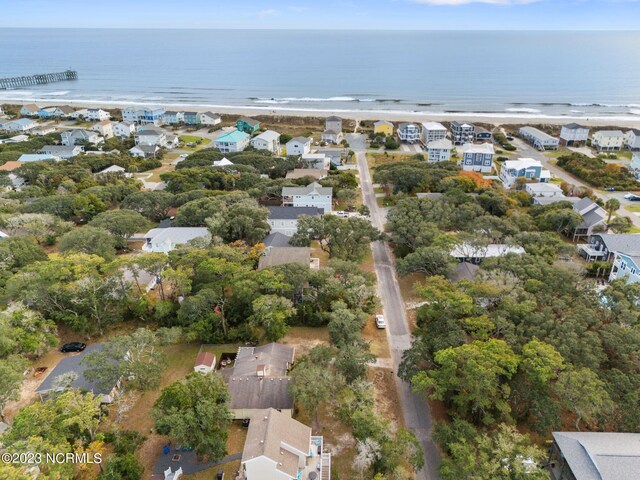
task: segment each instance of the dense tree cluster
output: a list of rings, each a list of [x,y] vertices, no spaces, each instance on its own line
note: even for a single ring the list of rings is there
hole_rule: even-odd
[[[637,189],[637,182],[634,176],[630,170],[624,166],[617,164],[607,163],[601,157],[592,158],[582,154],[575,152],[570,154],[561,156],[558,159],[557,165],[583,180],[596,187],[601,188],[603,187],[621,189]]]

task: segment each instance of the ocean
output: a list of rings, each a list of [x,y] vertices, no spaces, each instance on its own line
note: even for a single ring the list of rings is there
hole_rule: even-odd
[[[207,107],[226,106],[335,111],[372,110],[455,114],[466,112],[489,116],[598,118],[611,117],[640,118],[640,32],[491,32],[469,31],[333,31],[223,30],[37,29],[0,29],[0,78],[72,69],[78,72],[79,80],[0,92],[0,102],[13,100],[76,103],[178,104]]]

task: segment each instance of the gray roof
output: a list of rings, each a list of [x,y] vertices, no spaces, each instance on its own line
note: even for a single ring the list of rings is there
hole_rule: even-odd
[[[594,201],[587,197],[584,197],[579,201],[574,204],[574,210],[578,211],[578,212],[583,210],[588,207],[592,207],[593,205],[597,205]]]
[[[272,130],[268,130],[256,136],[253,140],[259,139],[267,141],[272,141],[277,140],[279,139],[281,135],[277,132]]]
[[[341,132],[337,132],[334,130],[330,129],[326,129],[323,133],[323,135],[337,135]]]
[[[553,436],[556,443],[576,479],[581,480],[638,480],[640,470],[640,433],[579,432],[553,432]]]
[[[152,155],[156,153],[156,152],[161,149],[156,145],[136,145],[129,150],[130,151],[134,149],[138,149],[144,153],[147,154]]]
[[[299,136],[292,139],[288,142],[287,143],[293,142],[306,143],[310,143],[311,141],[311,139],[307,137]]]
[[[230,377],[228,383],[228,388],[230,396],[230,407],[232,410],[239,409],[265,409],[269,408],[284,409],[293,409],[293,398],[289,391],[289,385],[292,379],[288,377],[276,377],[266,378],[254,376],[252,377]]]
[[[534,127],[528,126],[520,128],[520,132],[542,141],[549,141],[556,140],[558,139]]]
[[[259,261],[258,269],[262,269],[267,267],[292,263],[299,263],[306,266],[310,266],[311,250],[309,247],[293,247],[285,248],[273,247],[268,249]]]
[[[233,368],[228,371],[228,377],[240,377],[255,376],[259,366],[264,367],[264,374],[268,377],[274,377],[285,376],[295,360],[295,347],[272,342],[265,345],[254,347],[239,347]]]
[[[339,117],[335,116],[330,116],[326,118],[326,121],[341,121],[343,120]]]
[[[571,124],[564,125],[563,128],[569,129],[571,130],[584,129],[588,129],[588,127],[575,123],[569,123]]]
[[[619,137],[624,136],[624,133],[620,130],[601,130],[597,132],[595,132],[606,136],[615,137]]]
[[[206,238],[210,235],[208,229],[205,227],[170,227],[166,228],[155,228],[148,231],[144,236],[145,240],[149,240],[153,243],[160,243],[169,240],[174,244],[185,244],[196,238]]]
[[[46,145],[40,149],[40,153],[45,151],[51,154],[72,154],[77,149],[82,149],[78,146],[74,146],[54,145]]]
[[[606,217],[602,215],[596,210],[588,212],[582,216],[584,222],[577,228],[588,228],[598,224],[602,222]]]
[[[269,220],[289,220],[298,219],[301,215],[316,216],[321,216],[324,212],[323,208],[311,207],[269,207]]]
[[[611,252],[636,253],[640,251],[640,234],[595,234],[592,236],[597,236],[601,238],[607,249]]]
[[[298,195],[303,196],[312,194],[321,195],[332,195],[332,187],[322,187],[318,182],[314,182],[304,187],[283,187],[282,192],[282,196],[293,196]]]
[[[285,248],[292,247],[289,243],[291,237],[285,235],[279,232],[274,232],[276,233],[271,233],[264,238],[261,243],[262,243],[267,247],[274,247]]]
[[[543,206],[548,205],[559,202],[569,202],[575,204],[581,200],[579,197],[571,197],[560,196],[556,197],[536,197],[534,200],[534,204]]]
[[[248,117],[243,117],[238,120],[245,123],[250,126],[254,127],[259,125],[260,123],[259,121]]]
[[[456,282],[462,280],[472,280],[477,273],[480,267],[477,265],[468,262],[462,261],[455,266],[455,272],[451,275],[451,279]]]
[[[115,386],[106,389],[101,387],[95,382],[91,382],[84,378],[84,372],[88,369],[82,361],[88,353],[102,350],[102,344],[88,345],[85,350],[77,354],[63,358],[49,374],[36,390],[36,393],[47,393],[53,389],[58,376],[73,372],[78,376],[70,387],[85,391],[92,392],[97,395],[102,395],[110,393]]]
[[[418,193],[417,192],[416,197],[421,199],[423,198],[427,198],[432,200],[436,200],[441,199],[444,195],[443,193],[435,192],[429,192],[427,193]]]

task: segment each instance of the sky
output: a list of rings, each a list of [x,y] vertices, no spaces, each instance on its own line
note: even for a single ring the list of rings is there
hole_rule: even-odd
[[[469,30],[640,30],[640,0],[203,0],[0,0],[0,28],[14,27],[43,28],[216,28],[316,29]]]

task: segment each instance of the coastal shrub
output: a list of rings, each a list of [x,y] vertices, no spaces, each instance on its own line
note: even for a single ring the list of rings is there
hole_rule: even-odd
[[[571,153],[573,154],[560,156],[557,163],[558,166],[596,187],[612,187],[618,189],[637,189],[638,185],[636,179],[626,167],[616,164],[607,164],[602,158],[590,158],[585,155],[578,153]]]

